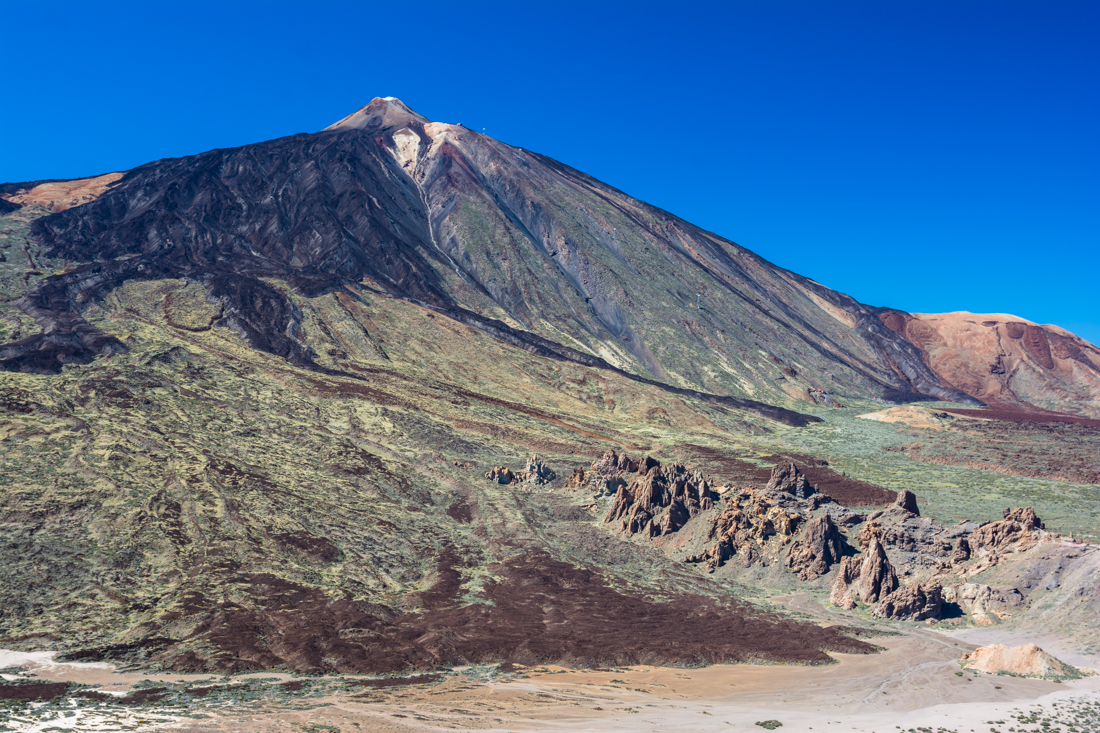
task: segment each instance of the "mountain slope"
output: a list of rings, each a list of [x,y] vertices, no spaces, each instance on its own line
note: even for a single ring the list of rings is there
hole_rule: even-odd
[[[397,101],[377,100],[325,131],[155,163],[95,180],[2,185],[0,227],[0,548],[0,644],[191,670],[383,671],[498,660],[587,664],[696,663],[750,659],[825,662],[828,650],[870,651],[842,630],[793,621],[748,602],[804,587],[787,563],[795,546],[805,556],[831,511],[851,536],[863,516],[849,505],[877,511],[894,496],[868,479],[930,493],[926,516],[1015,494],[970,490],[948,466],[929,482],[925,465],[894,450],[905,435],[874,433],[826,395],[907,398],[930,396],[977,402],[942,382],[947,366],[983,358],[979,348],[942,359],[909,314],[866,306],[546,158],[454,126],[428,122]],[[718,515],[734,520],[741,489],[762,486],[776,461],[798,460],[825,494],[802,499],[795,522],[790,497],[773,496],[753,529],[759,548],[736,539],[737,560],[705,533]],[[627,464],[665,470],[651,495],[631,489],[649,536],[630,537],[604,522],[619,476],[573,481],[611,449]],[[1035,491],[1061,513],[1079,494],[1045,482]],[[707,549],[718,567],[712,576],[684,559]],[[1094,528],[1088,514],[1075,509],[1070,527]],[[527,464],[550,483],[517,479]],[[799,444],[815,445],[814,456],[789,454]],[[1024,329],[1024,354],[1039,342]],[[676,502],[690,484],[696,503]]]
[[[805,397],[807,390],[876,397],[921,394],[974,403],[960,392],[941,386],[916,347],[882,324],[874,309],[773,265],[740,248],[549,159],[504,144],[455,125],[429,123],[396,100],[378,100],[323,132],[148,164],[129,172],[93,202],[36,221],[31,236],[57,256],[92,263],[42,283],[22,301],[22,308],[46,327],[43,338],[5,347],[5,368],[51,369],[55,361],[85,360],[121,346],[89,330],[79,317],[79,304],[131,278],[188,277],[225,303],[225,324],[240,330],[256,347],[303,365],[315,360],[296,336],[296,315],[265,279],[285,280],[296,292],[312,296],[347,286],[369,288],[446,311],[472,314],[475,327],[490,318],[531,336],[530,343],[591,364],[609,364],[633,374],[705,392],[771,401]]]

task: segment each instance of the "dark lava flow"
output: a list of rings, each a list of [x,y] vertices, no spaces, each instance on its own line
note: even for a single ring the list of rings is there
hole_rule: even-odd
[[[349,600],[334,600],[316,590],[267,575],[238,573],[231,581],[248,585],[253,604],[250,608],[192,593],[183,609],[159,619],[164,626],[185,618],[198,624],[184,640],[153,637],[129,646],[90,650],[69,655],[69,659],[143,658],[176,671],[236,672],[284,668],[303,673],[384,673],[476,663],[561,664],[582,667],[641,664],[670,665],[758,661],[830,663],[826,650],[847,653],[873,653],[877,648],[850,635],[850,630],[797,622],[732,602],[722,604],[706,597],[682,595],[658,603],[638,593],[615,589],[602,574],[561,562],[538,550],[489,568],[500,581],[486,582],[483,595],[487,603],[461,605],[460,559],[447,551],[440,557],[439,582],[419,596],[420,610],[401,614],[382,606]]]

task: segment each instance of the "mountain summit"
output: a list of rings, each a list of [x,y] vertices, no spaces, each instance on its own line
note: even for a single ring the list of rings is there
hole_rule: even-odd
[[[324,132],[361,129],[389,128],[406,126],[410,124],[428,124],[428,120],[415,112],[396,97],[387,97],[383,98],[374,98],[371,102],[335,123],[325,128]]]

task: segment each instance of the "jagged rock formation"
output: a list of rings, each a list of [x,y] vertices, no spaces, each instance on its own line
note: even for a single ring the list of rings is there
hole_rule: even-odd
[[[803,580],[808,580],[826,574],[832,566],[840,561],[846,552],[850,551],[841,532],[828,513],[806,523],[800,538],[791,544],[787,566]]]
[[[965,655],[959,660],[964,669],[970,669],[991,674],[1009,674],[1017,676],[1053,680],[1077,679],[1090,673],[1060,661],[1034,644],[1030,644],[1014,647],[998,644],[981,647]]]
[[[832,603],[847,609],[854,608],[856,600],[869,604],[875,603],[898,589],[899,585],[896,572],[889,560],[878,535],[871,535],[862,558],[850,557],[843,558],[832,586],[830,598]]]
[[[816,492],[815,488],[809,485],[808,481],[794,462],[789,461],[779,463],[773,468],[771,476],[765,488],[770,491],[779,491],[791,494],[800,499],[805,499]]]
[[[537,458],[533,456],[528,461],[525,469],[521,475],[521,480],[530,483],[538,485],[545,485],[555,480],[558,477],[555,471]]]
[[[857,585],[859,597],[864,603],[873,603],[897,589],[899,584],[896,573],[887,556],[885,549],[880,541],[876,538],[872,537],[865,551]]]
[[[1037,515],[1032,507],[1026,507],[1013,510],[1006,508],[1003,513],[1004,521],[1015,522],[1021,525],[1027,530],[1034,529],[1043,529],[1045,525]]]
[[[782,543],[788,542],[805,520],[805,516],[793,507],[782,507],[765,494],[749,491],[742,491],[727,496],[726,508],[714,521],[708,533],[708,539],[715,541],[701,552],[686,558],[687,563],[703,563],[711,573],[734,556],[739,555],[744,566],[752,565],[760,556],[758,549],[762,547],[774,536]]]
[[[913,586],[896,590],[883,597],[872,611],[872,615],[885,619],[916,621],[940,619],[942,617],[943,601],[942,588],[937,584],[918,584]]]
[[[656,460],[648,456],[637,461],[630,459],[626,454],[620,455],[609,449],[587,469],[577,467],[567,482],[567,488],[576,490],[585,487],[600,497],[607,496],[614,496],[620,487],[628,485],[627,475],[634,473],[647,473],[650,469],[661,465]]]
[[[972,533],[968,539],[971,550],[993,553],[1002,552],[1014,546],[1030,546],[1039,540],[1036,531],[1042,529],[1043,524],[1031,507],[1013,510],[1005,509],[1003,520],[984,524]]]
[[[830,595],[830,602],[847,610],[854,609],[857,605],[855,596],[853,594],[853,587],[857,587],[857,583],[862,565],[862,561],[854,557],[843,557],[840,562]]]
[[[641,474],[628,485],[619,487],[604,522],[617,524],[621,530],[630,534],[640,533],[652,537],[670,534],[678,530],[690,519],[699,513],[711,509],[716,497],[706,479],[698,472],[689,472],[683,464],[674,464],[670,466],[653,465],[646,473]]]

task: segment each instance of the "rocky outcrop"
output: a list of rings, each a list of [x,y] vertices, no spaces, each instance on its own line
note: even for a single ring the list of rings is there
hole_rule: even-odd
[[[486,479],[495,483],[504,484],[513,484],[516,480],[516,476],[511,470],[504,466],[496,466],[483,475]]]
[[[628,473],[645,473],[654,467],[659,467],[660,463],[651,457],[634,460],[623,454],[621,455],[610,449],[587,468],[579,468],[574,470],[567,483],[567,488],[574,489],[586,488],[598,496],[614,496],[619,488],[628,484]]]
[[[548,466],[539,460],[537,456],[533,456],[528,459],[525,470],[514,472],[504,466],[496,466],[484,474],[485,478],[493,482],[506,485],[510,484],[527,483],[537,485],[545,485],[556,479],[556,473]]]
[[[882,598],[872,611],[872,615],[879,618],[897,620],[917,621],[942,618],[943,604],[942,588],[937,584],[918,584],[913,586],[896,590]]]
[[[1019,609],[1026,607],[1028,601],[1021,591],[1015,588],[997,589],[984,584],[969,583],[956,586],[950,586],[944,589],[945,601],[957,604],[960,610],[968,616],[973,623],[982,626],[993,626],[1009,618]]]
[[[1043,529],[1045,525],[1037,515],[1032,507],[1026,507],[1013,510],[1006,508],[1003,513],[1004,521],[1009,521],[1018,523],[1026,529]]]
[[[554,481],[557,477],[556,472],[536,457],[538,456],[533,456],[528,459],[526,469],[520,475],[520,480],[527,483],[531,483],[537,485],[544,485]]]
[[[641,533],[650,537],[670,534],[677,531],[690,519],[700,512],[711,509],[716,496],[705,478],[697,471],[689,472],[682,463],[668,466],[653,465],[645,474],[640,475],[629,484],[618,488],[604,521],[610,524],[617,524],[621,530],[629,534]]]
[[[917,503],[916,494],[906,489],[904,489],[898,493],[894,506],[919,517],[920,513]]]
[[[707,538],[715,542],[701,552],[686,558],[687,563],[704,563],[709,571],[714,571],[735,555],[739,556],[742,565],[749,568],[762,556],[758,548],[763,548],[774,536],[782,543],[788,542],[804,521],[804,517],[793,508],[780,506],[764,492],[741,491],[728,497],[725,510],[714,520]]]
[[[1031,507],[1013,510],[1005,509],[1003,520],[982,525],[969,536],[968,541],[972,551],[999,552],[1011,549],[1018,550],[1026,549],[1034,545],[1038,540],[1038,532],[1044,525]]]
[[[955,546],[950,558],[951,562],[956,565],[964,563],[970,559],[971,555],[970,545],[968,539],[964,537],[959,537],[956,542]]]
[[[1014,647],[998,644],[981,647],[963,656],[959,661],[963,668],[992,674],[1002,674],[1051,680],[1077,679],[1090,673],[1060,661],[1034,644],[1030,644]]]
[[[612,476],[623,473],[645,472],[660,463],[649,457],[636,461],[631,459],[625,454],[618,454],[612,450],[608,450],[590,466],[590,470],[597,475]]]
[[[869,604],[876,603],[896,590],[899,586],[896,572],[889,560],[878,534],[873,534],[868,537],[865,551],[862,558],[846,557],[841,564],[832,587],[830,601],[837,605],[849,609],[854,608],[857,600]]]
[[[837,574],[831,590],[830,602],[842,608],[849,610],[854,609],[857,604],[853,592],[853,586],[858,580],[862,564],[860,559],[853,557],[844,557],[839,564]]]
[[[793,542],[789,551],[787,563],[789,568],[803,580],[809,580],[825,574],[832,566],[840,561],[846,552],[850,550],[841,532],[828,513],[807,522],[800,538]]]
[[[859,598],[865,603],[873,603],[897,589],[899,584],[896,573],[888,558],[883,545],[877,538],[872,538],[866,550],[857,585]]]
[[[766,489],[770,491],[778,491],[791,494],[800,499],[805,499],[816,492],[815,488],[809,484],[806,478],[797,466],[791,461],[777,463],[772,470]]]

